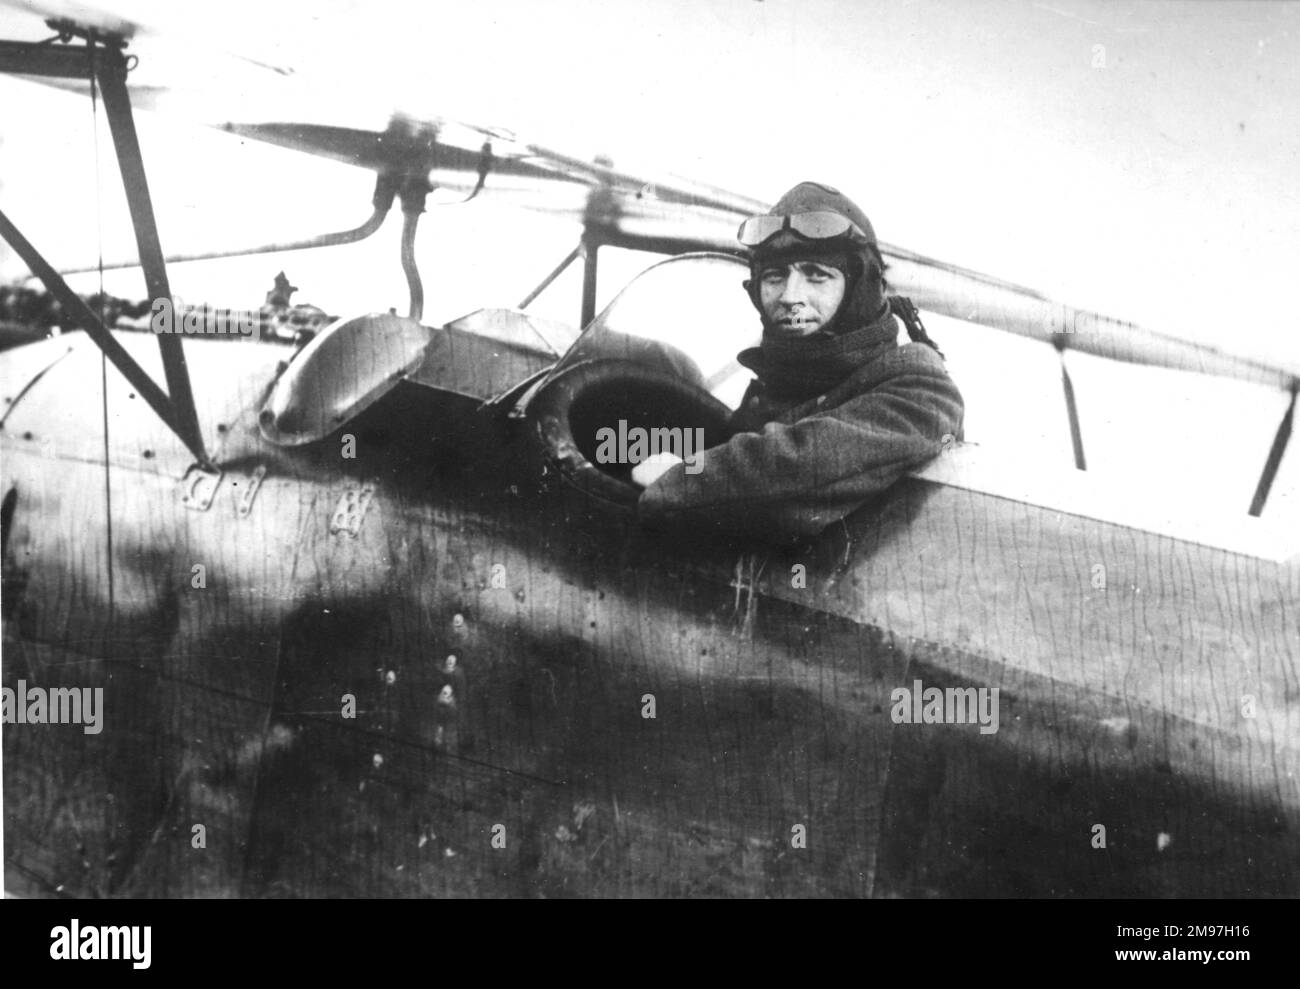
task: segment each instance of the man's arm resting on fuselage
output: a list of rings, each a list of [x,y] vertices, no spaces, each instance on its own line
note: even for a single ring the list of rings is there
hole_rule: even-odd
[[[639,516],[647,525],[681,522],[750,533],[774,540],[789,541],[814,535],[889,487],[910,470],[927,462],[943,450],[944,437],[959,435],[965,406],[955,385],[945,372],[922,369],[901,373],[838,406],[789,424],[767,423],[760,433],[742,433],[700,455],[696,473],[687,473],[685,464],[672,467],[647,488],[639,500]]]

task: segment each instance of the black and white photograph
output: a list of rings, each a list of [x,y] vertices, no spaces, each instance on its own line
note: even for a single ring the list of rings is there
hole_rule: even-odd
[[[1300,231],[1300,3],[1061,0],[729,0],[197,3],[6,0],[0,4],[0,520],[3,524],[3,848],[5,897],[21,900],[1059,900],[1264,901],[1300,896],[1300,452],[1292,436],[1300,368],[1294,300]],[[1202,906],[1150,929],[1127,907],[1094,949],[1219,964],[1250,959],[1251,941],[1230,910]],[[83,916],[31,949],[56,959],[146,959],[148,940],[111,938]]]

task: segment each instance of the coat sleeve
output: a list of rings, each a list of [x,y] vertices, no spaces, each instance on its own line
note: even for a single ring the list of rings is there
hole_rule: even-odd
[[[791,423],[769,422],[758,432],[739,433],[726,443],[703,451],[694,465],[680,463],[662,475],[642,493],[637,507],[641,521],[650,526],[681,523],[755,535],[771,541],[787,542],[815,535],[892,485],[908,471],[929,461],[943,449],[944,441],[960,435],[964,406],[958,390],[936,356],[931,360],[900,359],[882,381],[825,412],[814,412]]]

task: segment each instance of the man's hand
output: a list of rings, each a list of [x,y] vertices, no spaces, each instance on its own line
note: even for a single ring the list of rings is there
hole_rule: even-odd
[[[664,473],[675,465],[683,462],[682,458],[666,452],[662,452],[653,455],[633,467],[631,475],[633,482],[644,488],[650,486]]]

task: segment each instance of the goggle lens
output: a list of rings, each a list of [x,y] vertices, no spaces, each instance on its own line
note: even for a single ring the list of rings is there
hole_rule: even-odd
[[[787,228],[807,240],[820,240],[848,236],[861,242],[866,242],[866,236],[860,228],[845,216],[832,211],[814,211],[787,215],[762,215],[749,218],[741,224],[737,236],[742,245],[752,248],[760,246]]]

